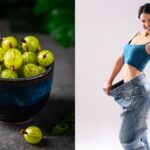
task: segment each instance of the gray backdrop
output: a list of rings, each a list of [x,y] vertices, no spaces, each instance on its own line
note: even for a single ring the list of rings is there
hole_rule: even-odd
[[[121,108],[114,101],[111,97],[106,96],[102,90],[103,85],[107,79],[116,58],[122,51],[124,46],[128,41],[132,33],[134,33],[142,30],[141,24],[138,19],[137,14],[139,7],[149,1],[143,0],[115,0],[111,1],[105,0],[106,1],[98,0],[77,0],[76,3],[76,82],[76,140],[76,150],[122,150],[118,137],[119,133]],[[145,70],[147,77],[150,78],[150,65],[148,65]],[[122,77],[122,72],[121,71],[114,82],[120,80]],[[150,121],[148,121],[149,126],[150,125]],[[150,131],[149,136],[150,138]]]

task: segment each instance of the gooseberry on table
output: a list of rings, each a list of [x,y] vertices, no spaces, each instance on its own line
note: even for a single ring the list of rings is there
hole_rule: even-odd
[[[42,132],[39,127],[35,126],[30,126],[25,129],[21,129],[20,133],[24,135],[23,136],[26,142],[30,143],[31,144],[35,144],[39,143],[42,139],[43,135]]]

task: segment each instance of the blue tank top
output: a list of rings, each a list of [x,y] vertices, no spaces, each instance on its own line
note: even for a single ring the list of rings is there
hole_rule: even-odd
[[[129,44],[130,42],[129,43],[125,45],[123,53],[124,61],[125,64],[128,64],[132,66],[141,71],[143,71],[146,65],[150,59],[150,56],[146,51],[145,47],[146,45],[147,44],[150,43],[150,42],[146,43],[146,44],[138,45],[133,45]]]

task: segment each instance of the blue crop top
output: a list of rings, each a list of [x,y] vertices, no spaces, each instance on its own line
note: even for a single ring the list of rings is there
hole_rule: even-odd
[[[125,45],[123,53],[124,61],[125,64],[128,64],[135,67],[137,69],[141,71],[143,71],[146,65],[150,59],[150,55],[147,53],[145,48],[146,44],[138,45],[132,45],[128,43],[128,44]]]

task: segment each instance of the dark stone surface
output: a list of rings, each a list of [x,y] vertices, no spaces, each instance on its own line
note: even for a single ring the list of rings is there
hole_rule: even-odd
[[[37,149],[44,150],[74,150],[74,137],[68,136],[51,136],[48,134],[44,133],[43,135],[44,135],[42,140],[40,143],[33,145],[26,142],[25,141],[22,135],[19,133],[20,125],[14,126],[15,125],[2,124],[1,122],[0,127],[0,133],[1,137],[0,142],[0,150],[39,150]]]
[[[33,33],[25,33],[27,34],[18,33],[16,34],[11,32],[9,25],[7,20],[0,20],[0,36],[14,35],[18,38],[25,35],[33,34],[39,38],[42,45],[43,49],[47,49],[52,50],[54,54],[56,59],[55,63],[54,76],[53,85],[51,93],[49,100],[42,110],[33,118],[29,121],[23,123],[13,124],[5,123],[0,121],[0,150],[38,150],[36,149],[45,150],[75,150],[74,141],[74,136],[52,136],[50,133],[51,127],[67,112],[75,112],[74,93],[74,73],[75,75],[74,68],[74,47],[66,49],[57,44],[49,35]],[[43,140],[39,144],[33,145],[29,144],[25,141],[20,133],[20,129],[27,127],[31,125],[35,125],[41,128],[44,136]]]

